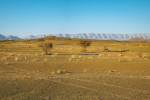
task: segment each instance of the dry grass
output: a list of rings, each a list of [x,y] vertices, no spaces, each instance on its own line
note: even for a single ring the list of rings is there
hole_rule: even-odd
[[[135,42],[121,41],[123,42],[115,41],[107,41],[89,40],[93,42],[88,48],[88,52],[80,52],[81,48],[78,43],[80,39],[72,39],[53,37],[47,37],[45,38],[32,40],[6,41],[0,42],[0,99],[5,100],[9,99],[20,100],[29,100],[27,99],[35,100],[39,98],[56,100],[60,99],[65,100],[77,100],[81,96],[83,100],[94,100],[98,99],[107,100],[121,100],[125,99],[134,100],[142,100],[150,98],[150,88],[148,83],[150,82],[149,78],[150,74],[150,49],[149,42]],[[50,52],[54,55],[45,55],[45,52],[42,53],[41,48],[36,45],[44,43],[53,43],[54,47]],[[109,52],[103,47],[108,46],[105,48],[109,48]]]

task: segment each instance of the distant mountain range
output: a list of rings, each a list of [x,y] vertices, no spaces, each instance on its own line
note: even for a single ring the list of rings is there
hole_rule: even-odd
[[[19,38],[20,37],[9,35],[11,36],[5,36],[0,34],[0,40],[15,40],[26,39],[30,39],[41,38],[47,36],[55,36],[60,37],[75,38],[90,39],[106,40],[129,40],[135,38],[139,38],[150,39],[150,35],[149,33],[143,34],[105,34],[97,33],[99,34],[93,33],[83,33],[79,34],[55,34],[39,35],[35,36],[31,35],[25,37]]]
[[[16,36],[8,35],[10,36],[5,36],[1,34],[0,35],[0,40],[20,40],[22,39]]]
[[[146,33],[148,34],[102,34],[98,33],[100,34],[90,33],[83,33],[79,34],[56,34],[42,35],[32,36],[32,35],[22,38],[23,39],[30,39],[41,38],[47,36],[54,36],[61,37],[76,38],[91,39],[106,40],[127,40],[135,38],[139,38],[150,39],[150,34]]]

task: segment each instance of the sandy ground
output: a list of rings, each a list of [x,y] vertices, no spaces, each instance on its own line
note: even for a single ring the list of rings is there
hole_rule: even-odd
[[[70,40],[64,40],[63,42],[59,40],[54,41],[50,40],[55,44],[52,51],[53,55],[42,55],[41,49],[37,46],[39,42],[14,41],[10,41],[0,42],[0,100],[150,100],[150,43],[142,42],[133,42],[99,41],[93,41],[92,45],[86,49],[89,51],[85,53],[80,52],[81,47],[76,44],[76,41],[68,42]],[[105,45],[111,50],[108,52],[103,51],[103,48]],[[122,53],[122,47],[125,50]]]

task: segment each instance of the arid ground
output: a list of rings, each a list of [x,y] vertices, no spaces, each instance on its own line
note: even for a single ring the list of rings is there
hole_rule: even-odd
[[[17,40],[13,41],[3,40],[0,41],[0,100],[150,100],[150,42],[142,42],[116,41],[92,40],[92,44],[87,47],[87,52],[81,52],[82,47],[78,43],[80,39],[75,39],[52,37],[46,37],[48,38],[29,40]],[[44,55],[42,48],[39,45],[43,43],[53,43],[53,47],[50,51],[53,55]],[[107,47],[108,49],[106,52],[103,47]]]

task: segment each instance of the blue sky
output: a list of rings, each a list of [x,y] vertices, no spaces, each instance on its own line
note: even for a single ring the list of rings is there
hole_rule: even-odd
[[[74,33],[150,33],[150,0],[0,0],[0,34],[9,35],[15,35],[19,36],[32,35],[46,34],[65,33],[69,33],[67,34]]]

